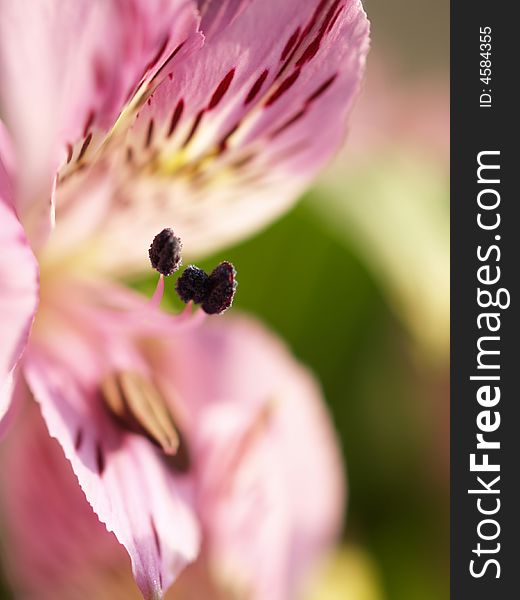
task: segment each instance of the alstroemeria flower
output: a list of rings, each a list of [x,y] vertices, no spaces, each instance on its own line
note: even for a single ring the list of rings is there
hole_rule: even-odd
[[[66,6],[57,1],[0,0],[0,330],[0,431],[5,429],[19,399],[30,392],[40,405],[49,433],[58,440],[93,510],[129,553],[136,581],[146,598],[159,597],[184,567],[198,555],[204,518],[196,507],[193,478],[180,474],[204,424],[202,417],[195,424],[188,421],[197,399],[177,392],[181,376],[191,377],[201,364],[200,382],[212,382],[211,361],[184,350],[174,356],[191,356],[180,371],[168,360],[155,366],[161,344],[188,345],[197,325],[184,315],[174,319],[121,288],[108,284],[105,276],[142,270],[151,238],[166,225],[173,225],[189,255],[199,254],[243,236],[284,211],[340,143],[346,117],[358,87],[367,48],[368,25],[359,0],[288,0],[282,4],[264,0],[200,1],[198,7],[188,0],[79,0]],[[228,434],[235,441],[245,438],[254,417],[247,399],[256,396],[256,384],[240,387],[241,371],[233,368],[232,381],[244,398],[245,410]],[[122,413],[126,403],[133,403],[141,412],[136,426]],[[208,400],[218,398],[218,386],[207,387]],[[217,344],[213,349],[213,358],[224,350]],[[196,459],[187,471],[200,468]]]
[[[315,560],[333,542],[342,518],[343,494],[340,458],[319,391],[309,373],[295,362],[281,343],[248,318],[227,317],[210,321],[204,328],[185,328],[142,351],[158,382],[171,400],[189,445],[191,468],[183,474],[172,469],[172,483],[191,498],[201,524],[204,545],[196,562],[184,571],[166,598],[238,598],[284,600],[292,597]],[[9,517],[6,536],[8,569],[16,589],[25,598],[78,600],[88,598],[120,600],[136,597],[128,563],[121,548],[99,523],[81,493],[72,472],[55,442],[49,439],[38,413],[30,407],[7,441],[0,485],[3,507]],[[145,440],[116,437],[114,432],[102,441],[106,460],[106,477],[121,466],[124,453],[133,453],[131,464],[137,479],[143,466],[153,469],[151,462],[144,466],[138,450]],[[70,344],[79,345],[88,355],[88,342],[79,336],[65,347],[55,349],[55,355],[72,353]],[[83,446],[89,443],[88,425],[80,423],[77,431],[85,431],[78,451],[86,463],[89,455]],[[171,508],[171,536],[182,537],[182,521]],[[54,375],[72,398],[77,384],[59,378],[66,375],[62,372]],[[169,552],[162,537],[155,537],[153,553]],[[140,516],[145,528],[154,517],[145,506]],[[62,398],[57,410],[67,410],[66,398]],[[166,524],[156,523],[157,531]]]

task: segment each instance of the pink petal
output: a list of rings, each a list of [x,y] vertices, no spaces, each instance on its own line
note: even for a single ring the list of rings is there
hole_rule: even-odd
[[[10,182],[0,156],[0,246],[2,250],[0,254],[0,329],[2,333],[2,340],[0,348],[0,424],[6,414],[10,405],[11,395],[11,386],[7,378],[12,378],[12,372],[23,352],[26,345],[38,302],[38,266],[25,237],[23,229],[10,205],[11,197]]]
[[[16,385],[18,382],[18,378],[15,374],[15,368],[9,372],[0,385],[0,442],[5,434],[10,428],[16,411],[17,400],[17,394],[15,393]]]
[[[139,218],[139,198],[146,196],[147,221],[152,221],[151,212],[155,206],[162,218],[169,211],[188,252],[202,254],[249,234],[285,211],[315,176],[339,146],[345,135],[346,119],[358,90],[368,48],[368,22],[359,0],[311,0],[276,3],[276,19],[272,2],[257,0],[246,5],[231,3],[232,17],[227,27],[220,26],[199,52],[187,57],[163,82],[140,112],[128,139],[128,144],[133,150],[133,166],[146,164],[152,158],[151,176],[142,168],[137,168],[136,199],[131,189],[123,189],[120,194],[128,196],[127,218]]]
[[[190,414],[192,427],[187,429],[197,467],[197,496],[211,568],[223,574],[231,585],[250,590],[252,598],[260,600],[284,600],[291,597],[304,575],[335,540],[341,528],[344,502],[342,467],[335,436],[321,399],[321,394],[310,374],[294,361],[284,346],[272,335],[248,318],[227,318],[208,321],[204,327],[179,336],[174,342],[184,350],[172,364],[171,376],[181,397],[190,398]]]
[[[201,29],[205,37],[209,41],[214,36],[230,25],[253,0],[198,0],[197,2],[201,17]]]
[[[53,600],[58,597],[73,600],[92,598],[99,600],[126,600],[141,597],[132,581],[128,555],[99,521],[86,500],[77,483],[77,479],[57,442],[50,438],[36,406],[32,403],[5,443],[2,456],[1,482],[3,514],[8,516],[3,533],[9,549],[4,556],[6,574],[20,597],[43,600]]]
[[[142,597],[133,579],[128,556],[123,548],[99,521],[77,484],[77,479],[57,442],[50,438],[37,408],[32,404],[1,448],[0,493],[4,519],[2,549],[6,550],[2,556],[5,573],[18,596],[28,600],[54,600],[58,597],[70,600],[136,600]],[[229,596],[219,589],[217,582],[213,581],[205,560],[198,560],[184,571],[165,597],[171,600],[186,599],[229,600]]]
[[[0,103],[3,117],[15,141],[19,163],[24,165],[24,176],[18,183],[17,202],[20,216],[27,227],[39,234],[41,218],[46,212],[56,170],[66,160],[68,151],[77,145],[80,150],[89,135],[107,131],[115,122],[130,94],[165,57],[196,30],[197,19],[193,6],[188,0],[131,0],[127,2],[78,0],[64,8],[60,0],[51,0],[34,4],[29,0],[2,0],[0,7]]]
[[[74,291],[64,301],[64,306],[55,306],[56,312],[46,314],[42,328],[37,330],[24,364],[24,373],[32,393],[41,406],[44,419],[51,435],[59,441],[89,502],[99,518],[128,551],[137,583],[145,598],[159,598],[188,562],[195,560],[199,546],[198,528],[191,507],[191,480],[179,476],[167,467],[159,450],[143,437],[125,432],[112,418],[103,404],[100,394],[100,384],[103,377],[112,370],[127,370],[147,373],[147,362],[128,333],[116,323],[111,329],[109,320],[103,318],[102,309],[92,313],[88,321],[81,312],[76,313]],[[67,303],[73,304],[67,313]]]
[[[48,316],[56,341],[48,343],[46,356],[37,331],[38,355],[28,357],[26,370],[31,388],[41,404],[48,427],[58,437],[88,497],[98,514],[110,495],[112,525],[126,519],[132,527],[131,546],[139,527],[147,527],[151,501],[167,503],[171,527],[165,521],[157,530],[163,554],[177,538],[186,518],[172,504],[189,484],[203,526],[204,548],[196,562],[185,570],[171,590],[172,597],[209,598],[249,597],[253,600],[284,600],[294,596],[302,576],[335,539],[340,526],[344,495],[341,467],[334,435],[315,383],[277,339],[248,318],[209,319],[202,328],[163,327],[145,358],[159,385],[175,402],[193,463],[183,482],[171,476],[171,491],[157,489],[159,477],[149,489],[146,473],[134,465],[131,475],[123,469],[116,485],[113,477],[123,461],[141,460],[147,441],[112,431],[94,396],[79,400],[78,387],[85,396],[90,380],[99,370],[98,362],[131,361],[133,353],[127,342],[112,339],[106,346],[91,348],[92,338],[86,331],[81,338],[53,316]],[[7,499],[13,537],[10,547],[17,573],[26,573],[23,583],[46,600],[58,589],[76,589],[79,597],[109,598],[105,570],[109,568],[121,599],[132,595],[121,554],[92,520],[59,456],[29,420],[24,423],[28,433],[14,432],[18,450],[9,450]],[[132,306],[133,296],[107,289],[100,293],[99,304]],[[92,481],[100,462],[95,449],[86,450],[101,441],[106,452],[102,477]],[[154,545],[140,541],[138,562],[154,551]],[[154,560],[145,564],[151,575],[140,587],[149,595]],[[136,508],[139,485],[145,486],[147,500]],[[145,464],[153,472],[157,471],[157,455]],[[119,540],[126,535],[127,522],[121,531],[111,526]],[[144,355],[133,358],[135,368],[142,366]],[[69,315],[56,306],[59,317],[68,321]],[[34,478],[23,475],[34,470]],[[74,441],[80,450],[70,449]],[[78,427],[85,433],[77,437]]]
[[[287,2],[230,0],[223,3],[202,3],[202,24],[209,32],[204,46],[165,66],[163,81],[134,116],[130,130],[107,146],[105,160],[117,166],[112,170],[101,168],[65,183],[58,190],[58,203],[68,208],[61,213],[62,232],[81,230],[83,236],[94,235],[102,267],[111,271],[134,271],[147,267],[144,247],[167,222],[183,240],[186,255],[201,255],[250,234],[283,213],[292,204],[336,150],[344,137],[348,113],[358,90],[368,47],[368,22],[359,0],[291,0]],[[87,231],[83,208],[95,193],[97,208]],[[127,245],[127,231],[132,231],[135,243]],[[64,251],[58,237],[56,254]]]

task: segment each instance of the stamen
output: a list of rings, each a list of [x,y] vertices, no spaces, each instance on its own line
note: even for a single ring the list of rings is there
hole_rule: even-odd
[[[203,270],[193,265],[189,265],[185,270],[179,279],[177,280],[175,288],[181,300],[185,303],[192,301],[197,304],[200,304],[206,298],[209,277]]]
[[[236,271],[230,262],[224,261],[217,266],[209,276],[201,269],[192,265],[187,268],[177,282],[176,286],[176,290],[181,300],[185,303],[191,301],[197,304],[202,304],[202,310],[208,314],[221,314],[227,310],[232,304],[237,285],[236,276]]]
[[[129,431],[143,435],[163,450],[165,454],[173,456],[179,451],[180,439],[177,429],[165,400],[158,390],[150,380],[136,372],[124,371],[110,374],[102,382],[100,388],[103,399],[107,407],[120,424]]]
[[[188,266],[176,282],[175,289],[180,298],[185,303],[189,305],[186,310],[191,314],[191,304],[201,304],[202,310],[207,314],[221,314],[231,306],[237,286],[236,271],[230,262],[224,261],[215,268],[209,276],[201,269],[193,265]],[[170,228],[166,228],[156,235],[149,249],[149,255],[152,266],[161,274],[155,291],[149,305],[157,309],[162,299],[164,290],[164,276],[168,276],[178,269],[181,263],[181,253],[182,244]]]
[[[181,255],[182,243],[180,238],[176,237],[171,228],[166,228],[156,235],[149,249],[149,257],[153,268],[157,270],[161,275],[168,276],[175,272],[181,266]]]
[[[155,308],[159,307],[163,297],[164,293],[164,277],[161,273],[156,288],[152,297],[148,303],[150,307]]]
[[[209,277],[208,288],[208,292],[201,308],[208,314],[221,314],[229,308],[232,304],[237,285],[236,276],[236,271],[230,262],[224,261],[217,266],[212,272]]]

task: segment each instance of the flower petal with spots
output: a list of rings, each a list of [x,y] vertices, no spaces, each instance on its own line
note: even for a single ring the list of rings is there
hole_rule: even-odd
[[[186,565],[194,560],[199,552],[200,534],[194,510],[191,481],[168,466],[161,450],[146,437],[124,428],[108,409],[103,399],[102,383],[110,373],[135,373],[144,378],[152,378],[150,368],[137,340],[162,326],[164,330],[165,317],[159,312],[146,314],[134,312],[131,325],[124,322],[128,311],[120,302],[126,295],[132,304],[134,295],[115,289],[97,287],[97,298],[114,305],[109,311],[93,305],[90,312],[76,302],[78,297],[88,298],[88,291],[81,287],[76,291],[70,281],[68,295],[47,314],[42,325],[35,327],[32,342],[24,357],[23,372],[30,390],[39,404],[50,435],[58,440],[88,501],[100,520],[125,548],[130,556],[135,579],[146,600],[160,598]],[[174,335],[177,328],[175,319],[169,319],[168,335]],[[159,322],[153,323],[155,313]],[[141,310],[147,306],[141,301]]]
[[[94,188],[106,188],[97,201],[97,217],[93,219],[90,229],[104,258],[104,267],[109,270],[130,271],[142,268],[144,261],[139,240],[150,240],[166,220],[175,223],[177,233],[183,240],[186,255],[200,255],[236,240],[268,223],[290,206],[340,144],[345,133],[346,118],[359,86],[368,45],[368,22],[359,0],[292,0],[279,5],[274,19],[272,5],[262,0],[226,3],[229,24],[220,22],[202,47],[165,68],[163,80],[135,113],[129,129],[122,129],[108,142],[97,163],[87,174],[71,178],[58,188],[58,216],[66,226],[68,218],[81,220],[87,195]],[[58,234],[54,253],[63,252],[66,245]],[[128,231],[133,231],[136,243],[130,248],[126,242]]]
[[[19,215],[29,236],[37,243],[42,243],[51,224],[48,215],[49,201],[57,168],[70,156],[76,158],[112,127],[133,91],[158,71],[163,61],[197,30],[198,20],[191,0],[78,0],[64,4],[58,0],[45,0],[35,3],[28,0],[0,0],[0,114],[13,138],[18,160],[24,167],[24,177],[18,181],[17,206]],[[42,218],[46,221],[46,227],[41,227]]]

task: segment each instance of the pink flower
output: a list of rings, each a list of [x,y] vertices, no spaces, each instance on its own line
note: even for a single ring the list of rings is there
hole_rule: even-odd
[[[185,474],[172,470],[172,483],[190,496],[202,530],[203,546],[197,562],[183,573],[171,593],[187,588],[192,598],[228,597],[281,600],[290,597],[310,565],[332,543],[341,522],[343,498],[340,460],[318,390],[310,375],[293,360],[280,342],[247,318],[213,319],[204,327],[183,331],[151,348],[150,364],[166,389],[175,387],[178,412],[189,445],[192,468]],[[2,498],[9,517],[8,564],[10,575],[26,598],[132,598],[127,559],[93,515],[56,443],[50,441],[36,411],[29,410],[7,445],[3,466]],[[133,452],[133,485],[142,482],[138,450],[148,443],[134,435],[118,441],[120,445],[107,451],[106,476],[119,467],[125,453]],[[168,552],[168,544],[159,535],[155,540],[154,554]],[[154,517],[144,505],[140,518],[146,528]],[[200,586],[209,586],[212,592],[196,594]],[[172,512],[175,528],[183,524]],[[165,370],[164,361],[172,365]]]
[[[262,0],[201,1],[198,8],[188,0],[77,1],[65,7],[55,0],[34,4],[24,0],[3,0],[0,13],[0,277],[0,433],[6,429],[19,403],[30,392],[39,404],[50,435],[58,440],[91,507],[129,553],[136,582],[146,598],[160,597],[187,564],[198,556],[201,542],[215,545],[214,555],[235,565],[244,559],[244,576],[259,598],[286,597],[296,574],[331,536],[338,518],[336,507],[306,502],[305,494],[292,492],[327,471],[336,498],[335,452],[327,422],[306,423],[303,408],[286,411],[303,376],[281,350],[279,366],[264,358],[271,348],[251,326],[225,322],[202,326],[185,314],[174,318],[125,289],[110,283],[105,277],[142,270],[151,238],[169,221],[191,255],[199,254],[242,237],[280,214],[297,196],[342,140],[345,119],[358,87],[367,48],[368,25],[359,0],[291,0],[280,5]],[[267,498],[265,517],[275,519],[266,530],[250,532],[249,486],[255,484]],[[324,447],[310,453],[307,478],[297,467],[312,435]],[[285,469],[273,448],[290,442]],[[257,340],[243,356],[235,338]],[[288,437],[270,432],[284,418]],[[254,579],[269,552],[276,560],[265,561],[265,578]]]

